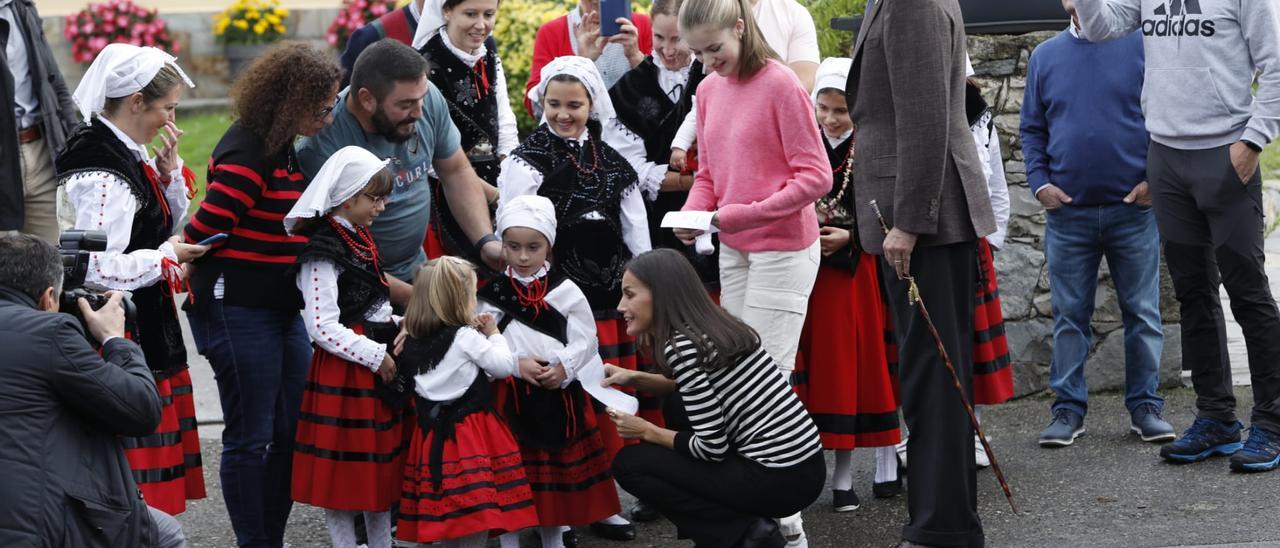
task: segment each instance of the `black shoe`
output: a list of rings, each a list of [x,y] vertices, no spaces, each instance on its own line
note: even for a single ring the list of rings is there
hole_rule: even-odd
[[[900,475],[897,479],[887,482],[874,482],[872,488],[873,496],[878,499],[893,498],[903,493],[903,483]]]
[[[608,524],[601,522],[594,522],[589,527],[591,532],[596,536],[610,540],[621,541],[630,541],[636,538],[635,526],[632,524]]]
[[[770,518],[758,518],[750,527],[738,545],[739,548],[784,548],[787,542],[775,520]]]
[[[859,499],[853,489],[843,490],[832,490],[833,499],[833,510],[838,513],[849,512],[858,509],[860,505]]]
[[[662,514],[655,508],[646,504],[642,501],[637,501],[635,505],[631,508],[630,517],[631,521],[644,523],[658,520],[662,518]]]
[[[565,548],[577,548],[579,544],[579,537],[576,531],[572,529],[562,532],[562,543]]]

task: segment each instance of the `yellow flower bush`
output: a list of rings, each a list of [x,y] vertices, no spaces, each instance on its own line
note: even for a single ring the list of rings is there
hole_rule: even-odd
[[[285,36],[287,29],[285,22],[289,14],[287,9],[280,7],[277,0],[236,0],[233,4],[214,17],[213,29],[216,40],[222,44],[260,44],[273,42]]]

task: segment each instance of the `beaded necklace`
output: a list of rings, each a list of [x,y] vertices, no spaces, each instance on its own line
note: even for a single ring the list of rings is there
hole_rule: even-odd
[[[824,197],[818,200],[816,207],[820,224],[832,219],[842,217],[848,217],[848,213],[841,204],[843,198],[849,186],[852,170],[852,163],[856,146],[856,137],[851,134],[849,148],[843,161],[836,169],[836,173],[843,171],[844,175],[841,187],[835,197]]]
[[[372,265],[377,273],[380,281],[385,287],[390,285],[382,273],[380,265],[380,257],[373,239],[367,229],[363,227],[356,227],[355,232],[362,242],[358,242],[331,216],[326,216],[327,221],[354,256],[360,261]]]
[[[598,148],[595,144],[595,140],[589,137],[585,146],[591,146],[592,156],[592,164],[590,169],[584,169],[578,161],[571,148],[566,154],[571,163],[574,165],[576,171],[581,175],[585,177],[589,177],[595,173],[599,166]]]
[[[521,306],[530,307],[534,310],[534,318],[536,319],[541,310],[549,309],[549,305],[545,301],[545,297],[548,291],[548,285],[546,277],[536,278],[531,281],[526,288],[516,280],[514,273],[514,269],[509,267],[507,272],[509,281],[517,296],[518,300]]]

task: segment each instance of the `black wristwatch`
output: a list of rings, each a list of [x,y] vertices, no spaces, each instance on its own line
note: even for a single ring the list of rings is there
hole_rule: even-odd
[[[483,248],[487,243],[495,241],[500,242],[500,238],[495,234],[491,233],[483,236],[474,244],[474,248],[477,255],[483,255]]]
[[[1247,146],[1254,151],[1260,153],[1263,151],[1263,147],[1258,144],[1248,140],[1240,140]]]

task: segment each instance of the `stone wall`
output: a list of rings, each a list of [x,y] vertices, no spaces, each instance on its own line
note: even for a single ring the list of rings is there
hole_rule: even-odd
[[[970,36],[968,47],[978,80],[995,114],[995,123],[999,133],[1009,187],[1011,214],[1005,247],[996,254],[995,262],[999,278],[1006,330],[1015,369],[1015,387],[1017,395],[1027,395],[1047,389],[1052,345],[1052,316],[1048,274],[1043,248],[1045,221],[1044,210],[1028,189],[1019,134],[1019,114],[1026,82],[1026,67],[1031,51],[1056,32],[1041,32],[1021,35]],[[1085,371],[1091,391],[1123,388],[1124,372],[1123,328],[1115,291],[1104,262],[1099,276],[1095,313],[1093,317],[1093,349]],[[1162,385],[1177,383],[1180,375],[1180,338],[1177,308],[1166,271],[1162,273],[1162,313],[1165,341],[1161,370]]]

